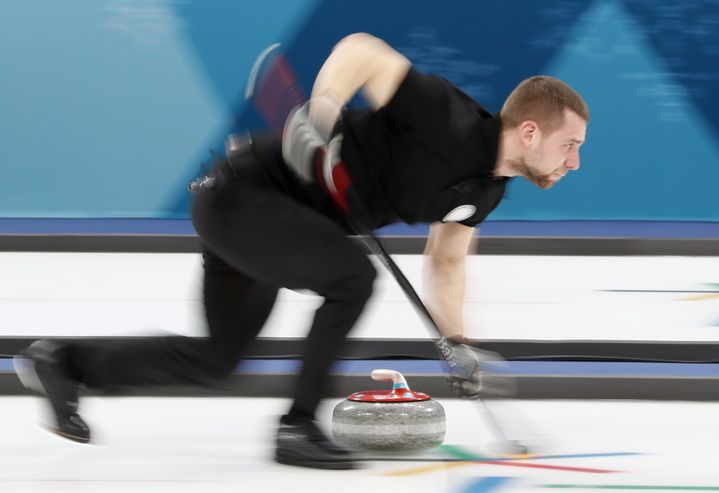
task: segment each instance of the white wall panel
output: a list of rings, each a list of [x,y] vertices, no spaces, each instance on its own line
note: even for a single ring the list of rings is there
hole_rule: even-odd
[[[557,340],[618,340],[719,341],[719,257],[557,257],[471,256],[468,260],[468,282],[465,308],[466,334],[471,338]],[[0,337],[148,335],[169,332],[198,336],[204,332],[201,295],[201,261],[197,254],[29,253],[0,253]],[[352,336],[362,338],[420,338],[428,335],[393,279],[379,266],[374,295]],[[275,308],[263,332],[265,337],[299,337],[308,330],[314,309],[322,302],[318,296],[282,290]],[[400,255],[395,258],[412,283],[420,289],[421,255]]]

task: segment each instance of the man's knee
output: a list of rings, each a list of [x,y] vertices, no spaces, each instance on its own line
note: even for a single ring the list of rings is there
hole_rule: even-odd
[[[230,376],[234,372],[238,365],[239,361],[238,359],[229,360],[228,358],[223,360],[219,360],[212,363],[206,367],[206,373],[212,381],[222,380]]]
[[[224,379],[230,376],[236,369],[241,358],[235,351],[227,350],[215,350],[212,357],[207,359],[204,366],[204,370],[210,381],[215,381]]]
[[[367,266],[362,272],[359,277],[359,288],[362,292],[363,296],[368,299],[372,294],[374,282],[377,276],[377,272],[373,265],[368,260]]]
[[[351,269],[344,275],[337,280],[324,296],[331,298],[349,299],[365,301],[371,296],[373,289],[373,285],[377,274],[375,268],[369,260],[363,259],[364,261],[353,264]]]

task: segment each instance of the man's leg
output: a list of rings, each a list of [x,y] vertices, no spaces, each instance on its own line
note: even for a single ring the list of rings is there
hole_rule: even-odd
[[[28,355],[34,363],[34,389],[48,395],[57,423],[55,432],[75,441],[86,442],[90,440],[89,428],[78,414],[78,390],[80,383],[93,390],[114,390],[133,386],[187,384],[212,384],[234,370],[245,348],[261,329],[270,313],[277,294],[277,288],[257,281],[234,269],[209,252],[204,252],[204,290],[205,308],[209,329],[209,337],[195,338],[178,336],[145,338],[114,344],[75,343],[63,344],[56,341],[38,341],[29,348]]]
[[[295,289],[310,289],[325,298],[324,304],[317,311],[307,340],[302,371],[297,381],[294,403],[288,415],[283,417],[278,438],[277,459],[282,462],[313,467],[342,468],[353,467],[345,452],[324,437],[314,423],[314,412],[328,384],[328,369],[338,354],[347,334],[353,327],[372,291],[375,271],[365,252],[346,236],[346,231],[337,224],[312,208],[267,186],[247,187],[250,178],[237,181],[232,189],[209,193],[197,202],[194,210],[195,228],[210,248],[232,265],[267,283]],[[218,210],[232,210],[232,214],[218,214]]]
[[[260,282],[233,268],[208,251],[203,252],[204,273],[203,295],[208,323],[209,337],[198,338],[181,336],[144,338],[105,348],[86,344],[71,345],[67,348],[75,368],[83,383],[93,389],[109,390],[137,385],[210,384],[230,374],[235,368],[247,344],[254,339],[266,321],[276,298],[277,288]]]

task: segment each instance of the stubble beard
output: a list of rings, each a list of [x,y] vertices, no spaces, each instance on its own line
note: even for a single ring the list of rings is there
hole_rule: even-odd
[[[526,163],[527,162],[523,159],[520,161],[513,164],[514,169],[519,175],[524,177],[532,183],[542,189],[547,190],[553,187],[556,183],[556,181],[550,179],[552,174],[542,174]]]

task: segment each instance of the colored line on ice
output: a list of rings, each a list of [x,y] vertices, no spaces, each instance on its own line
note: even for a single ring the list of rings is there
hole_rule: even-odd
[[[589,489],[612,490],[626,490],[635,491],[639,490],[646,491],[719,491],[719,486],[673,486],[639,485],[593,485],[571,484],[552,484],[548,485],[540,485],[541,488],[556,489]]]
[[[613,473],[618,471],[602,469],[530,463],[526,460],[534,460],[546,458],[542,456],[531,456],[527,458],[517,459],[510,459],[492,458],[470,453],[458,446],[454,445],[443,445],[439,449],[458,460],[455,462],[444,462],[409,468],[385,473],[386,476],[407,476],[425,473],[443,469],[469,465],[494,465],[525,468],[587,473]]]
[[[492,491],[499,487],[503,486],[507,481],[514,478],[504,477],[484,477],[486,478],[481,478],[477,481],[470,484],[468,488],[461,491],[461,493],[487,493]]]

